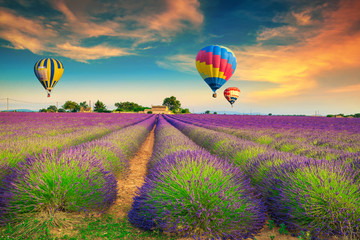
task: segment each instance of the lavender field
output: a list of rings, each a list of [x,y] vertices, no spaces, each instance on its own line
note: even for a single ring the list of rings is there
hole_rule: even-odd
[[[196,114],[174,115],[130,114],[84,114],[0,113],[0,225],[16,225],[30,218],[39,218],[40,214],[52,216],[59,212],[72,213],[107,213],[119,195],[116,179],[127,179],[130,158],[134,156],[155,125],[155,139],[152,155],[147,164],[147,174],[135,197],[128,213],[128,221],[136,228],[146,231],[154,231],[166,233],[175,238],[186,237],[197,239],[256,239],[267,222],[273,222],[297,239],[360,239],[360,119],[342,119],[315,117],[248,116]],[[27,231],[19,231],[12,237],[21,239]]]

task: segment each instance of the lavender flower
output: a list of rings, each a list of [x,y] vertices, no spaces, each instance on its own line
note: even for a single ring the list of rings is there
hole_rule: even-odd
[[[78,211],[103,211],[113,204],[116,198],[117,192],[116,178],[109,172],[104,170],[100,160],[91,155],[90,152],[79,151],[79,149],[70,149],[58,154],[52,150],[46,151],[38,155],[30,156],[16,166],[10,169],[10,173],[4,179],[5,184],[4,193],[1,199],[0,209],[3,214],[0,218],[1,223],[8,221],[17,221],[21,220],[24,214],[36,212],[48,212],[50,215],[57,211],[65,211],[69,212]]]
[[[133,204],[132,209],[129,213],[129,221],[136,226],[149,230],[158,228],[164,231],[184,235],[205,238],[238,239],[250,237],[257,233],[262,227],[265,221],[264,205],[254,192],[254,189],[250,186],[249,181],[240,170],[240,169],[224,160],[219,159],[202,150],[195,151],[179,151],[167,156],[157,163],[149,173]]]
[[[359,169],[355,170],[348,163],[335,162],[331,162],[324,160],[312,160],[314,161],[298,162],[293,164],[283,165],[282,168],[274,168],[270,178],[267,179],[268,190],[266,202],[269,207],[271,217],[279,224],[284,222],[289,229],[297,231],[305,230],[311,232],[312,236],[316,236],[322,238],[327,238],[334,235],[341,236],[345,236],[354,233],[359,228],[360,204],[360,190]]]

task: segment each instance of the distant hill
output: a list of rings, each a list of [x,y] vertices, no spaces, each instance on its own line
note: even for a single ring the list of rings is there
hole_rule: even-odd
[[[33,110],[27,109],[12,109],[8,111],[6,110],[0,112],[15,112],[13,111],[20,112],[35,112]]]

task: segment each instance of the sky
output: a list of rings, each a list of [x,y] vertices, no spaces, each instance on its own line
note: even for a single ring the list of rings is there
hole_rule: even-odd
[[[207,111],[230,111],[241,113],[326,115],[338,113],[351,114],[360,112],[360,0],[337,0],[331,1],[311,0],[176,0],[101,1],[97,0],[0,0],[0,110],[6,110],[9,97],[9,109],[25,108],[35,110],[53,105],[61,106],[68,100],[93,102],[100,100],[110,109],[115,109],[114,103],[129,101],[145,106],[160,105],[166,97],[174,96],[181,102],[181,106],[197,113]],[[213,44],[225,46],[234,51],[237,61],[237,67],[232,77],[219,89],[217,98],[212,98],[212,91],[197,72],[195,58],[200,49]],[[33,68],[37,60],[50,57],[60,60],[64,66],[64,74],[53,90],[50,99],[35,76]],[[240,96],[232,108],[223,96],[223,91],[228,87],[237,87],[241,90]]]

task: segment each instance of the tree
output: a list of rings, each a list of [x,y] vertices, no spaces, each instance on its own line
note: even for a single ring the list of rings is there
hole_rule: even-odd
[[[82,106],[84,110],[85,109],[89,107],[86,101],[84,101],[80,103],[79,105],[81,108]]]
[[[95,112],[105,112],[107,111],[106,107],[104,103],[98,100],[95,104],[94,109]]]
[[[43,108],[44,109],[40,109],[39,112],[47,112],[47,109]]]
[[[186,113],[184,114],[189,113],[190,113],[189,109],[187,107],[186,109],[182,109],[181,112],[182,113]]]
[[[76,112],[80,110],[80,107],[76,102],[72,101],[66,101],[64,105],[62,106],[63,108],[72,112]]]
[[[132,102],[117,102],[119,103],[115,103],[116,108],[117,107],[116,111],[120,111],[135,112],[144,111],[145,107],[142,106],[136,103]]]
[[[57,112],[57,107],[55,105],[51,105],[47,108],[47,112]]]
[[[205,114],[210,114],[210,112],[211,111],[207,110],[206,109]]]
[[[167,106],[169,109],[170,110],[174,112],[177,112],[181,105],[180,101],[175,98],[177,97],[172,96],[168,98],[165,98],[162,105],[165,106]]]

